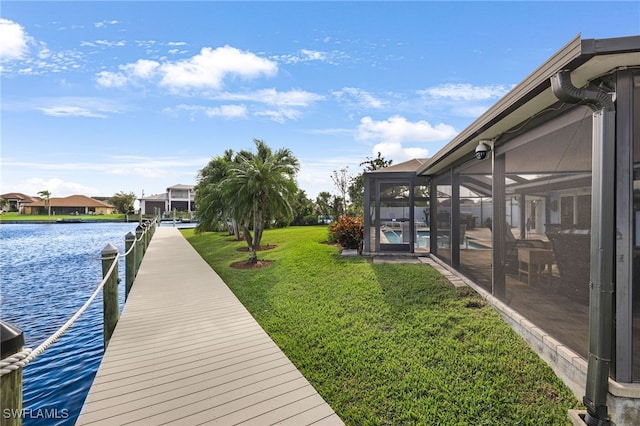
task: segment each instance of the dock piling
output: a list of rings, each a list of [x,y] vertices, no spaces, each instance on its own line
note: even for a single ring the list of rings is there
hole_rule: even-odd
[[[144,229],[141,225],[138,225],[135,232],[136,236],[136,240],[135,245],[136,243],[135,254],[135,259],[136,271],[138,270],[142,261],[143,253],[143,246],[142,237]]]
[[[118,263],[117,265],[118,248],[111,244],[107,244],[101,253],[102,263],[102,269],[103,279],[106,279],[103,289],[103,307],[104,323],[103,327],[104,341],[104,349],[108,346],[109,341],[115,329],[119,317],[118,294]],[[108,275],[111,268],[114,261],[115,263],[112,274]]]
[[[136,247],[131,248],[135,243],[136,239],[136,235],[130,231],[125,237],[125,251],[126,255],[125,264],[125,301],[126,301],[134,281],[137,269],[136,264]]]
[[[22,390],[23,386],[22,375],[23,377],[22,368],[18,368],[11,372],[0,376],[0,392],[2,412],[0,419],[1,426],[20,426],[22,423],[22,414],[23,402]],[[21,330],[3,321],[0,321],[0,333],[1,359],[3,360],[17,353],[22,351],[24,343],[24,335]]]

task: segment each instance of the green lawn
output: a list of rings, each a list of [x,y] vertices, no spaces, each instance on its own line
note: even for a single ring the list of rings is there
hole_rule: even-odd
[[[327,236],[327,227],[296,227],[265,231],[263,244],[275,244],[277,248],[259,253],[259,258],[276,261],[269,266],[255,270],[237,270],[230,267],[231,263],[246,258],[246,253],[237,251],[246,243],[233,241],[224,233],[194,234],[193,230],[182,230],[188,240],[228,285],[266,331],[348,425],[568,425],[567,410],[581,406],[570,391],[485,301],[468,288],[456,290],[431,267],[414,264],[372,264],[367,258],[342,258],[337,248],[323,243]]]

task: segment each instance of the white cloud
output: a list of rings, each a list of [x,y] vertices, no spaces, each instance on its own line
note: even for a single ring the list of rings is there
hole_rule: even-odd
[[[122,87],[126,85],[128,81],[127,76],[121,73],[116,73],[108,71],[102,71],[97,74],[96,81],[100,86],[107,87]]]
[[[267,89],[259,91],[243,93],[231,93],[227,92],[213,96],[211,99],[216,101],[249,103],[250,105],[227,104],[214,107],[199,106],[182,104],[175,108],[167,108],[163,111],[170,113],[178,110],[189,111],[193,113],[203,113],[210,117],[241,118],[251,115],[259,117],[265,117],[277,123],[282,123],[300,118],[302,114],[300,108],[308,106],[312,103],[324,99],[323,96],[308,92],[296,90],[283,92],[279,92],[274,89]]]
[[[60,97],[62,98],[44,99],[38,99],[30,102],[33,108],[42,112],[46,115],[58,117],[77,117],[100,118],[107,118],[112,114],[117,114],[122,112],[122,108],[113,102],[105,99],[88,97]]]
[[[206,111],[207,116],[221,116],[227,118],[243,118],[247,116],[247,110],[246,106],[240,105],[223,105],[213,108],[208,108]]]
[[[497,85],[479,86],[475,86],[466,84],[445,84],[418,91],[420,95],[438,99],[450,99],[458,101],[482,101],[501,98],[514,86]]]
[[[383,158],[393,160],[394,164],[400,163],[415,158],[427,158],[429,155],[429,150],[425,148],[415,147],[403,147],[399,142],[382,142],[377,144],[373,147],[372,152],[375,156],[379,151]]]
[[[29,49],[28,44],[32,41],[31,37],[26,34],[23,27],[17,23],[0,17],[0,61],[19,60],[29,53]]]
[[[356,138],[360,140],[378,142],[373,146],[372,154],[376,156],[379,151],[385,159],[393,160],[395,164],[414,158],[423,158],[428,157],[429,151],[426,147],[420,146],[408,147],[403,145],[408,142],[421,143],[449,140],[455,136],[457,132],[452,126],[441,123],[435,126],[423,120],[412,122],[401,116],[393,116],[386,120],[376,121],[369,117],[365,117],[361,119]]]
[[[381,108],[387,103],[377,98],[367,91],[361,89],[350,87],[345,87],[340,90],[332,92],[338,101],[344,102],[353,106],[357,106],[361,108]]]
[[[90,186],[75,182],[66,181],[59,178],[53,178],[45,179],[37,177],[33,177],[17,184],[18,191],[27,194],[35,195],[39,192],[45,190],[50,191],[53,198],[79,194],[86,195],[98,195],[98,189]]]
[[[267,117],[273,121],[279,123],[283,123],[289,120],[295,120],[299,118],[301,114],[298,110],[291,108],[280,108],[273,110],[267,110],[259,111],[254,114],[257,116],[262,116]]]
[[[299,108],[306,107],[313,103],[324,99],[324,96],[309,92],[299,90],[295,90],[280,92],[275,89],[265,89],[259,91],[243,93],[232,93],[226,92],[213,97],[214,100],[249,102],[267,105],[274,108],[260,110],[254,113],[255,116],[266,117],[275,122],[283,123],[289,120],[297,120],[301,115]]]
[[[367,140],[399,143],[403,141],[411,141],[424,142],[448,140],[457,134],[456,130],[452,126],[441,123],[434,126],[423,120],[412,122],[401,116],[393,116],[386,120],[380,121],[376,121],[367,116],[362,118],[358,127],[358,131],[357,138],[361,140]]]
[[[239,118],[245,118],[248,114],[247,106],[241,105],[223,105],[216,107],[210,107],[195,105],[191,105],[181,104],[174,108],[165,108],[163,112],[171,113],[177,110],[180,111],[187,111],[191,113],[191,118],[194,119],[195,114],[200,113],[210,117]]]
[[[132,82],[140,80],[148,80],[155,76],[160,65],[157,61],[141,59],[136,62],[118,66],[121,72],[102,71],[96,74],[96,81],[100,86],[107,87],[122,87]]]
[[[56,105],[54,106],[43,107],[37,108],[41,111],[46,115],[60,117],[81,117],[100,118],[104,118],[108,117],[104,114],[95,112],[83,107],[76,106],[70,105]]]
[[[317,61],[330,63],[334,63],[332,59],[341,56],[335,52],[326,52],[307,49],[302,49],[296,53],[284,55],[274,56],[273,59],[289,64],[294,64],[306,62]]]
[[[97,40],[93,43],[96,45],[110,47],[121,47],[126,46],[126,41],[123,40],[119,41],[98,40]]]
[[[297,107],[307,106],[314,102],[325,99],[322,95],[300,90],[295,90],[280,92],[272,88],[270,89],[265,89],[253,92],[239,93],[232,93],[226,92],[214,96],[214,99],[220,100],[241,101],[248,101],[281,106],[299,106]]]
[[[199,54],[185,60],[160,62],[142,59],[135,62],[118,66],[120,72],[102,71],[96,74],[96,82],[100,85],[106,87],[122,87],[130,83],[145,81],[153,82],[157,78],[160,85],[177,92],[190,89],[205,90],[219,90],[223,85],[224,79],[238,77],[250,79],[262,76],[274,76],[277,72],[277,63],[248,52],[244,52],[229,46],[213,49],[206,47],[202,49]],[[173,45],[181,45],[184,43],[173,43]]]
[[[175,89],[187,89],[191,88],[202,89],[220,89],[225,78],[229,76],[237,76],[245,78],[256,78],[262,75],[271,77],[277,73],[277,64],[265,58],[261,58],[251,52],[244,52],[230,46],[225,46],[214,49],[206,47],[201,50],[199,54],[188,59],[175,62],[162,64],[161,69],[163,76],[160,84]]]
[[[267,104],[285,106],[307,106],[312,103],[324,99],[323,96],[310,92],[299,90],[295,90],[280,92],[272,88],[258,91],[253,94],[254,100]]]
[[[94,23],[94,27],[98,28],[102,28],[106,27],[110,25],[116,25],[120,23],[120,21],[115,20],[111,20],[109,21],[105,20],[103,21]]]
[[[157,70],[160,65],[158,62],[150,60],[141,59],[133,63],[129,64],[119,67],[123,70],[129,74],[135,77],[143,79],[148,79],[154,76]]]

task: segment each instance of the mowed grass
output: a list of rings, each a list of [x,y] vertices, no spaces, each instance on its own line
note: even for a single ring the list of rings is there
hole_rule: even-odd
[[[470,289],[455,289],[430,266],[415,264],[372,264],[370,259],[341,257],[337,248],[325,243],[328,228],[324,227],[295,227],[265,231],[263,244],[275,244],[277,248],[259,253],[259,259],[276,261],[268,267],[252,270],[238,270],[230,267],[231,263],[245,259],[248,254],[237,251],[246,243],[233,241],[226,233],[194,234],[193,229],[181,232],[228,285],[261,325],[347,425],[568,425],[567,410],[581,407],[575,397],[515,332],[503,322],[498,314]]]

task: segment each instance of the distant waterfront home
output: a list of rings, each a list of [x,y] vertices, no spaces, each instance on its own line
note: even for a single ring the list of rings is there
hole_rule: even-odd
[[[52,215],[73,214],[80,214],[84,215],[91,214],[112,214],[116,213],[116,208],[111,205],[84,195],[72,195],[72,196],[57,198],[52,197],[48,200]],[[48,208],[45,200],[40,200],[24,205],[24,214],[29,215],[37,215],[48,214]]]
[[[6,200],[7,204],[3,209],[4,211],[13,212],[22,212],[22,207],[26,204],[31,203],[38,200],[38,197],[33,197],[20,193],[8,193],[0,195],[0,200]]]
[[[167,188],[165,193],[147,196],[143,196],[140,200],[140,207],[143,214],[152,214],[170,212],[174,210],[181,212],[191,212],[195,210],[195,195],[194,186],[178,184]]]

